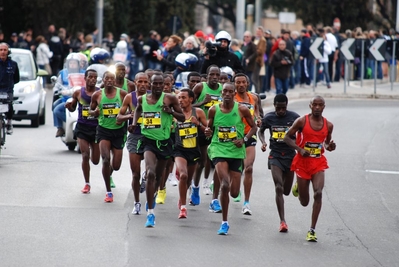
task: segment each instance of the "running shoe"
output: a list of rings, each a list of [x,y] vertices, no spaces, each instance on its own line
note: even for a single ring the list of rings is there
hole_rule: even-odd
[[[298,197],[299,194],[298,189],[298,183],[296,182],[293,187],[292,189],[292,193],[294,197]]]
[[[227,222],[223,223],[222,223],[219,230],[218,231],[218,235],[227,235],[229,228],[229,226]]]
[[[110,184],[111,188],[115,188],[116,187],[113,181],[112,176],[110,176]]]
[[[186,219],[187,217],[187,210],[186,208],[182,208],[180,211],[178,218],[179,219]]]
[[[252,211],[251,210],[248,202],[247,202],[245,203],[244,204],[242,209],[242,213],[245,215],[252,215]]]
[[[141,204],[140,202],[136,202],[134,205],[134,207],[132,213],[134,215],[140,215],[141,213]]]
[[[211,195],[212,193],[209,186],[208,182],[204,182],[203,185],[203,193],[206,195]]]
[[[13,125],[10,123],[6,125],[6,134],[8,135],[12,135],[13,133]]]
[[[155,227],[155,215],[153,214],[148,214],[147,216],[147,220],[145,224],[146,229],[147,228],[151,228]]]
[[[90,193],[90,187],[91,189],[90,185],[86,184],[82,190],[80,191],[85,194]]]
[[[104,201],[109,203],[113,202],[113,193],[109,192],[110,193],[107,193],[105,198]]]
[[[194,205],[199,205],[200,203],[199,187],[195,188],[193,185],[192,188],[190,204],[196,206]]]
[[[212,212],[217,213],[221,213],[222,211],[221,207],[218,200],[216,199],[214,200],[212,200],[211,204],[210,202],[209,211]]]
[[[280,232],[287,232],[288,231],[288,227],[286,223],[284,221],[280,223],[279,233]]]
[[[168,180],[172,186],[177,186],[178,182],[178,181],[175,176],[171,173],[170,173],[168,177]]]
[[[165,189],[159,190],[158,189],[158,193],[156,199],[156,204],[165,204],[166,192],[166,187]]]
[[[306,240],[310,242],[317,242],[317,238],[316,234],[314,230],[309,230],[307,234],[307,236]]]
[[[233,198],[233,201],[236,202],[240,202],[241,200],[241,190],[236,198]]]
[[[141,193],[145,192],[146,188],[146,171],[143,171],[142,173],[140,187],[139,192]]]

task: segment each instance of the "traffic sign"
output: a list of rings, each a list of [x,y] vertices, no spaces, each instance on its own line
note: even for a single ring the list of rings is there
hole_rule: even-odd
[[[348,38],[347,40],[343,41],[343,42],[340,49],[341,53],[342,53],[346,60],[354,60],[355,50],[355,39],[353,38]]]
[[[323,44],[324,39],[320,37],[316,37],[318,38],[311,39],[310,51],[315,59],[321,59],[323,58],[323,54],[324,48],[323,50],[324,42]]]
[[[384,57],[386,49],[386,43],[385,39],[376,39],[372,44],[372,45],[369,49],[370,54],[371,58],[377,61],[384,61],[385,59]]]

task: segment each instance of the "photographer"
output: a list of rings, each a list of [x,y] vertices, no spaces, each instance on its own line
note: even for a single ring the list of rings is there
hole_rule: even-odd
[[[281,93],[286,94],[288,90],[289,81],[290,73],[291,66],[293,65],[294,61],[292,54],[289,50],[286,49],[286,43],[284,40],[280,40],[278,47],[279,49],[274,52],[271,60],[270,64],[273,69],[274,77],[275,78],[276,94],[280,94]]]
[[[221,31],[215,36],[216,44],[209,41],[205,42],[206,50],[207,50],[204,59],[201,69],[201,73],[206,73],[207,68],[211,65],[217,65],[219,68],[227,66],[233,69],[234,73],[244,73],[243,68],[237,56],[233,53],[229,51],[229,47],[231,40],[230,34],[225,31]]]

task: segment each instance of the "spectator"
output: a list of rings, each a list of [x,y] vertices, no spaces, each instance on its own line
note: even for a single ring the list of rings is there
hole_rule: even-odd
[[[271,31],[269,30],[265,30],[264,35],[267,45],[266,43],[265,62],[266,72],[264,77],[263,78],[262,92],[269,92],[271,88],[271,81],[273,69],[270,65],[271,53],[272,45],[273,47]]]
[[[110,54],[111,56],[112,57],[115,46],[115,44],[113,34],[112,32],[108,32],[105,38],[103,38],[102,43],[102,48],[106,49]]]
[[[50,63],[52,70],[53,75],[57,75],[59,71],[63,68],[63,63],[62,59],[63,51],[63,45],[61,39],[57,34],[58,33],[54,32],[53,35],[48,43],[50,49],[53,53],[53,56]]]
[[[38,35],[35,40],[37,44],[36,55],[36,61],[39,67],[39,68],[43,69],[48,70],[48,67],[45,66],[50,64],[50,59],[52,58],[53,54],[50,50],[46,40],[43,35]],[[43,86],[44,88],[46,83],[46,79],[44,76],[43,81]],[[49,73],[50,76],[53,73]]]
[[[260,92],[261,94],[261,87],[260,74],[261,68],[263,68],[263,72],[264,72],[265,72],[264,67],[264,57],[266,50],[266,44],[267,46],[266,39],[262,36],[264,35],[264,31],[263,27],[259,26],[258,26],[254,43],[256,44],[256,54],[255,67],[252,75],[252,79],[255,87],[255,92],[259,94]],[[264,73],[263,74],[262,76],[265,76]]]
[[[163,71],[169,71],[173,72],[176,68],[175,59],[178,54],[182,52],[180,46],[181,42],[182,44],[182,40],[179,36],[175,35],[171,35],[173,36],[170,36],[166,44],[165,49],[167,52],[167,56],[165,57],[161,54],[154,52],[154,55],[156,55],[157,59],[162,63],[164,67]]]
[[[184,52],[189,53],[195,55],[198,59],[200,58],[199,53],[199,45],[197,40],[193,35],[189,36],[183,41],[183,46]],[[196,64],[191,65],[188,71],[192,71],[199,72],[200,70],[201,65],[199,59]]]
[[[326,40],[329,44],[331,49],[331,54],[329,54],[328,59],[328,73],[331,80],[332,80],[333,76],[333,70],[334,62],[337,62],[339,50],[338,47],[338,43],[337,39],[333,33],[331,32],[333,31],[331,27],[325,27],[324,30],[325,30],[325,34]]]
[[[301,40],[299,37],[299,32],[297,31],[293,31],[291,34],[292,39],[296,52],[294,56],[295,64],[294,62],[293,68],[295,76],[294,78],[294,82],[295,84],[299,84],[300,83],[301,71],[301,66],[300,62],[299,57],[301,46]]]
[[[243,60],[245,68],[245,74],[249,77],[250,81],[249,90],[251,90],[253,84],[252,75],[255,68],[257,54],[256,45],[253,43],[252,38],[252,34],[250,31],[246,31],[245,33],[244,31],[244,45],[245,49],[244,56],[244,60]]]
[[[156,54],[153,52],[157,52],[159,48],[159,43],[157,40],[157,32],[152,30],[149,35],[150,35],[148,40],[146,43],[148,49],[146,52],[146,57],[145,55],[147,66],[147,68],[152,69],[161,69],[161,64],[158,60]]]
[[[85,48],[84,33],[82,32],[77,32],[76,34],[76,38],[72,40],[70,46],[72,50],[72,52],[79,52],[84,50]]]
[[[332,88],[331,87],[330,83],[329,68],[329,56],[332,52],[332,50],[329,43],[326,39],[327,39],[325,31],[323,28],[319,28],[321,29],[318,29],[319,35],[320,38],[321,36],[324,40],[323,45],[324,43],[323,50],[323,58],[319,59],[318,70],[320,65],[321,67],[322,65],[322,73],[324,76],[325,81],[328,89]]]
[[[18,48],[18,37],[17,33],[14,32],[14,34],[13,32],[10,38],[10,41],[8,43],[10,48]]]
[[[286,47],[286,43],[284,40],[280,40],[279,43],[278,50],[275,51],[272,56],[271,63],[270,63],[273,68],[274,77],[276,86],[276,94],[282,94],[280,93],[286,94],[288,90],[289,83],[289,79],[291,67],[293,65],[294,61],[292,54]]]

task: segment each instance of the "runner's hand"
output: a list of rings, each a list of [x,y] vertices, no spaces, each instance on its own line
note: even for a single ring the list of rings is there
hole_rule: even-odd
[[[310,154],[307,150],[303,149],[302,148],[299,152],[301,156],[305,157],[309,157],[310,155]]]
[[[233,140],[233,144],[234,143],[236,147],[241,148],[243,146],[245,142],[244,143],[244,139],[235,139],[237,140]]]
[[[265,143],[263,144],[262,144],[261,148],[262,152],[265,152],[267,148],[267,144]]]
[[[336,149],[336,145],[332,139],[329,144],[325,144],[326,150],[331,151],[335,150]]]

